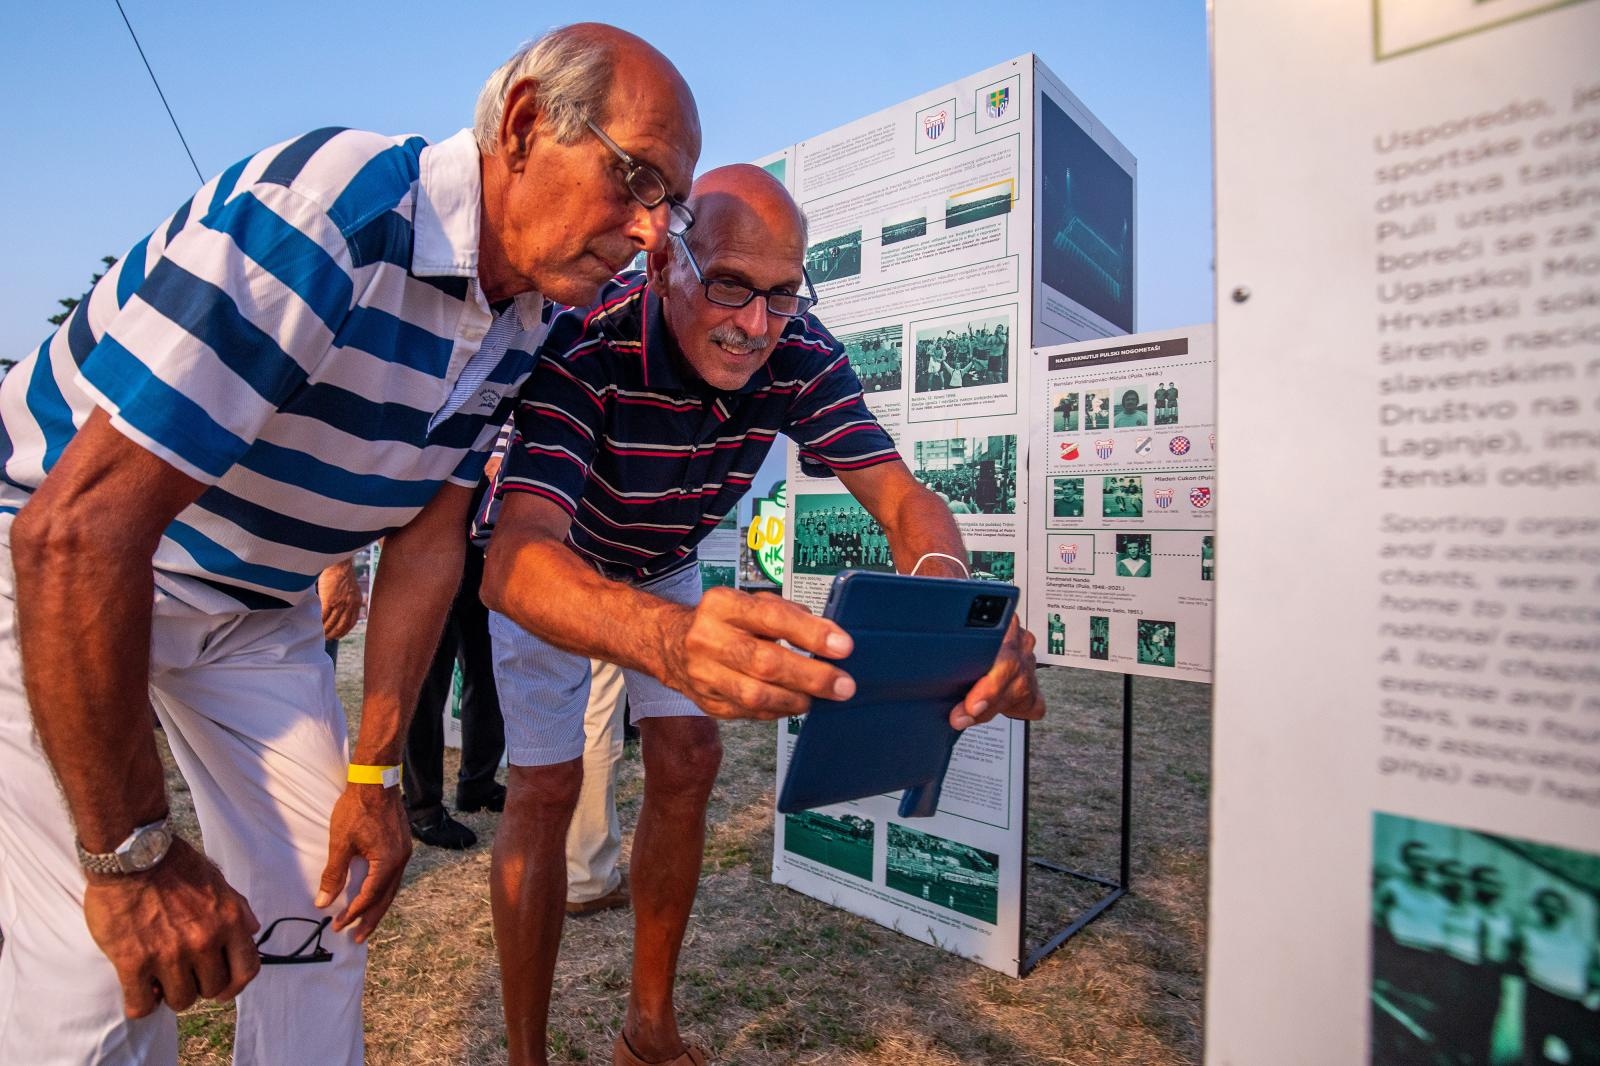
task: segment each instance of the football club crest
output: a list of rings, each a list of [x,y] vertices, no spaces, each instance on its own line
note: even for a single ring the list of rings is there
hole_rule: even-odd
[[[1114,439],[1099,439],[1095,441],[1095,447],[1097,456],[1102,460],[1110,459],[1114,453],[1115,443]]]
[[[941,108],[941,109],[923,118],[924,135],[931,141],[937,141],[945,130],[948,119],[948,110]]]
[[[1153,436],[1144,436],[1137,439],[1135,446],[1135,453],[1138,455],[1148,454],[1152,448],[1153,440]]]
[[[1211,498],[1211,491],[1209,487],[1202,486],[1194,488],[1190,493],[1189,498],[1192,505],[1197,508],[1204,508],[1208,506]]]
[[[1172,438],[1169,442],[1168,448],[1174,456],[1183,456],[1190,450],[1191,444],[1189,439],[1185,436],[1180,435]]]
[[[1009,87],[1004,87],[986,94],[986,111],[990,118],[998,119],[1006,112],[1009,102]]]
[[[1154,501],[1159,508],[1164,509],[1168,508],[1174,500],[1174,493],[1172,489],[1168,488],[1156,489],[1153,495]]]
[[[1062,443],[1060,450],[1060,459],[1068,461],[1076,461],[1079,457],[1079,447],[1077,443],[1073,441],[1067,441]]]
[[[1062,564],[1070,565],[1076,560],[1078,549],[1076,541],[1064,541],[1058,547],[1058,556]]]
[[[784,529],[786,513],[786,481],[778,481],[773,486],[769,497],[757,499],[754,503],[752,517],[747,536],[747,541],[758,569],[772,583],[782,585],[786,570],[784,551]]]

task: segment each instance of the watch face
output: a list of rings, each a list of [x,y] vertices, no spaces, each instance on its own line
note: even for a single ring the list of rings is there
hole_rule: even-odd
[[[164,856],[170,841],[170,834],[163,828],[141,833],[132,841],[124,855],[125,866],[133,870],[144,870],[150,868]]]

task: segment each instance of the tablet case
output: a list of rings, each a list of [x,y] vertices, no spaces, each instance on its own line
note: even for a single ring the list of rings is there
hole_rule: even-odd
[[[864,571],[844,571],[837,576],[825,613],[850,633],[856,643],[851,655],[837,662],[857,683],[857,694],[848,701],[813,700],[792,753],[776,809],[788,813],[905,789],[898,812],[902,818],[934,815],[944,776],[960,732],[949,725],[949,713],[993,663],[1016,605],[1017,587],[996,582],[913,577]],[[993,625],[968,624],[976,596],[1000,600],[1000,614]]]

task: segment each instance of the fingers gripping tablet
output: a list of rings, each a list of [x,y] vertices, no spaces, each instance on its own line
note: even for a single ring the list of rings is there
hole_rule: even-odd
[[[837,577],[824,614],[852,635],[855,650],[837,664],[856,680],[856,696],[842,702],[816,701],[804,721],[779,796],[778,811],[788,813],[902,789],[901,817],[933,815],[953,748],[961,733],[949,725],[949,711],[988,670],[998,653],[1019,596],[1016,587],[995,582],[916,577],[847,570]]]

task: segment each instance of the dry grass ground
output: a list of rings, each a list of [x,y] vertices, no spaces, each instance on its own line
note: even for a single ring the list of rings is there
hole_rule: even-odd
[[[1185,682],[1137,680],[1133,892],[1024,980],[1012,980],[770,883],[773,727],[743,723],[724,726],[726,759],[712,805],[704,876],[682,961],[678,1003],[686,1029],[712,1045],[720,1063],[754,1066],[799,1063],[850,1066],[942,1066],[958,1064],[1152,1065],[1198,1063],[1205,912],[1210,689]],[[406,886],[373,943],[365,998],[369,1061],[375,1064],[501,1063],[505,1055],[487,891],[488,855],[495,815],[463,816],[485,842],[463,855],[419,847],[406,874]],[[1121,678],[1058,668],[1042,672],[1051,718],[1033,731],[1031,851],[1081,869],[1115,873]],[[627,995],[630,913],[612,912],[567,924],[552,1020],[552,1043],[559,1063],[606,1063]],[[1065,878],[1041,874],[1030,879],[1029,936],[1036,943],[1092,898]],[[228,1062],[232,1010],[207,1005],[182,1017],[185,1063]],[[640,759],[630,745],[618,794],[624,827],[631,826],[641,796]],[[349,709],[358,706],[360,634],[342,648],[339,689]]]

